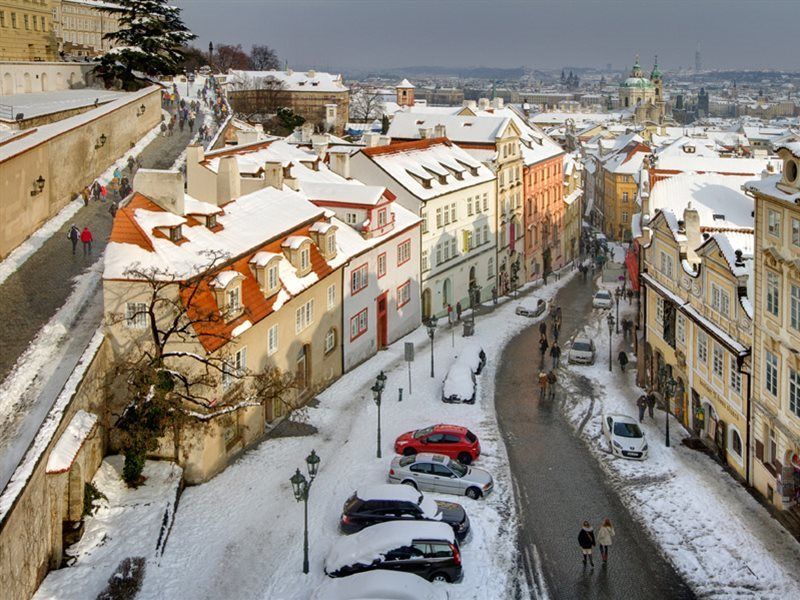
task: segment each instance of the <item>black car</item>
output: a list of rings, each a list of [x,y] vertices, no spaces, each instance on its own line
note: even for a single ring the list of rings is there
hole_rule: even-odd
[[[462,542],[469,532],[470,522],[464,509],[460,504],[442,501],[435,501],[425,496],[412,486],[403,486],[387,484],[380,484],[362,488],[354,493],[345,503],[340,521],[340,530],[346,534],[352,534],[375,524],[398,520],[437,521],[450,525],[457,539]]]
[[[331,577],[345,577],[356,573],[378,569],[398,571],[416,574],[430,581],[443,582],[458,582],[463,578],[460,550],[451,528],[443,522],[419,521],[393,521],[377,524],[352,535],[340,539],[335,542],[324,562],[325,573]]]

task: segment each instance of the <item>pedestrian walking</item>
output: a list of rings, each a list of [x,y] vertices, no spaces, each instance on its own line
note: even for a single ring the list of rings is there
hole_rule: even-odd
[[[555,342],[557,342],[559,337],[560,329],[559,324],[555,322],[552,326],[552,336]]]
[[[540,371],[538,378],[539,382],[540,392],[540,400],[544,400],[547,391],[548,381],[548,375],[544,371]]]
[[[112,218],[113,219],[114,219],[118,209],[118,203],[113,201],[109,207],[109,213],[111,214]]]
[[[587,564],[587,560],[590,563],[592,568],[594,567],[593,558],[593,549],[596,544],[595,535],[593,529],[588,521],[584,521],[581,529],[578,535],[578,541],[582,554],[584,568]]]
[[[101,185],[100,188],[100,200],[101,202],[105,202],[107,198],[108,192],[107,188],[105,185]]]
[[[85,186],[81,192],[80,196],[84,204],[84,206],[88,206],[89,203],[90,193],[88,186]]]
[[[651,389],[646,397],[646,401],[649,415],[651,419],[654,419],[654,410],[656,402],[656,395]]]
[[[452,305],[448,304],[447,307],[447,314],[448,324],[451,325],[453,324],[453,310]]]
[[[491,291],[492,295],[492,299],[493,305],[497,305],[498,298],[497,287],[493,286]]]
[[[554,370],[550,370],[547,375],[547,379],[548,399],[552,401],[555,397],[557,378]]]
[[[623,350],[621,350],[618,355],[618,359],[620,366],[622,372],[625,372],[625,368],[628,362],[628,358],[627,353]]]
[[[456,313],[457,321],[461,322],[462,312],[462,306],[460,301],[458,301],[456,305]]]
[[[84,227],[80,235],[80,239],[83,245],[83,250],[84,256],[91,254],[92,250],[92,245],[93,237],[88,227]]]
[[[77,244],[80,238],[80,231],[74,223],[69,230],[67,236],[70,241],[71,241],[72,245],[72,254],[75,255],[76,251]]]
[[[613,538],[615,535],[615,531],[610,519],[605,518],[597,533],[597,541],[600,550],[602,561],[604,564],[608,562],[609,549],[613,542]]]
[[[540,337],[546,336],[547,328],[547,326],[546,321],[542,320],[539,325]]]
[[[639,421],[641,424],[644,418],[645,412],[647,405],[647,397],[642,393],[637,400],[636,405],[638,409]]]
[[[549,346],[549,344],[546,335],[543,335],[540,339],[540,356],[541,360],[540,363],[543,367],[544,363],[545,355]]]
[[[550,349],[550,354],[552,361],[552,369],[555,369],[559,367],[559,363],[561,352],[560,346],[558,344],[556,339]]]
[[[168,125],[168,137],[172,136],[175,124],[175,116],[171,117],[169,122]]]

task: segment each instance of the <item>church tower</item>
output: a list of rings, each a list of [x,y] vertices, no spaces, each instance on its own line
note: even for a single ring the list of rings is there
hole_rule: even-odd
[[[654,65],[650,77],[650,79],[655,89],[655,104],[658,109],[660,123],[664,121],[666,103],[663,94],[663,75],[658,65],[658,58],[656,54],[654,61]]]
[[[408,79],[405,79],[396,86],[396,102],[401,107],[413,107],[415,103],[414,96],[414,92],[415,86],[408,81]]]

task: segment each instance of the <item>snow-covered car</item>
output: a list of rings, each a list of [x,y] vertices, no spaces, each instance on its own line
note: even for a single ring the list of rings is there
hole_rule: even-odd
[[[372,526],[350,536],[337,539],[324,562],[324,572],[331,577],[344,577],[360,572],[382,569],[412,573],[431,581],[442,582],[456,582],[462,580],[462,571],[460,549],[450,526],[443,523],[423,521],[393,521]]]
[[[317,588],[310,600],[363,600],[367,598],[375,600],[449,600],[450,596],[445,586],[436,585],[414,574],[383,570],[377,570],[358,573],[345,577],[326,580]]]
[[[482,347],[476,342],[469,342],[464,347],[459,354],[457,360],[462,363],[468,365],[472,372],[476,375],[480,374],[486,363],[486,354]]]
[[[611,451],[614,455],[629,459],[640,460],[646,459],[648,455],[648,445],[644,433],[636,420],[626,415],[614,414],[602,416],[602,428],[603,434],[608,442]]]
[[[483,469],[464,465],[441,454],[421,453],[414,455],[396,457],[392,460],[387,480],[391,483],[399,483],[413,486],[420,490],[461,495],[476,499],[491,492],[493,488],[493,480],[491,474]]]
[[[609,308],[612,306],[613,300],[612,294],[606,290],[599,290],[593,295],[592,306],[595,308]]]
[[[539,297],[531,296],[522,300],[515,309],[515,314],[531,318],[539,317],[546,314],[548,307],[547,302]]]
[[[476,381],[474,373],[468,365],[457,360],[450,368],[444,382],[442,392],[442,401],[448,403],[463,403],[474,404],[476,396]]]
[[[592,339],[584,337],[576,337],[573,341],[568,354],[568,362],[572,364],[593,364],[596,356],[596,348]]]

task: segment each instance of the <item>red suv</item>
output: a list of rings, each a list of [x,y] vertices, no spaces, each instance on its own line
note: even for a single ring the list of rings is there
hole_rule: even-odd
[[[438,424],[421,429],[405,433],[398,437],[395,443],[395,452],[407,456],[422,452],[429,453],[442,454],[457,460],[463,464],[468,465],[480,456],[480,446],[477,436],[464,427],[454,425]]]

